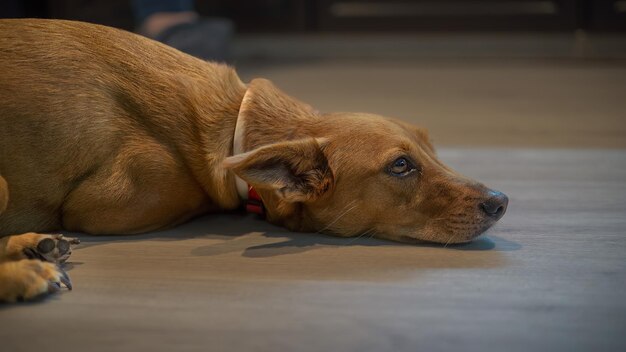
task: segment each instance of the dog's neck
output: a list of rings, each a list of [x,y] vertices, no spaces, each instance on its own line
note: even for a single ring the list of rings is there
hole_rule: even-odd
[[[236,155],[244,153],[243,140],[245,128],[245,118],[241,117],[243,108],[247,99],[249,99],[249,95],[250,91],[248,89],[244,95],[240,109],[236,120],[234,133],[233,138],[233,151],[232,155]],[[250,188],[246,181],[242,179],[235,174],[235,184],[237,192],[239,196],[243,201],[247,201],[249,197],[249,190]]]
[[[241,103],[234,129],[232,150],[234,155],[251,151],[262,146],[284,141],[310,137],[316,137],[313,132],[319,117],[318,113],[308,105],[288,96],[265,79],[256,79],[249,83]],[[295,214],[299,209],[299,205],[295,204],[288,205],[281,201],[273,190],[265,189],[257,189],[259,197],[265,206],[265,215],[270,222],[283,221],[300,221],[301,217]],[[233,174],[237,193],[246,206],[250,203],[248,199],[250,193],[248,184]],[[297,225],[287,227],[297,228]]]

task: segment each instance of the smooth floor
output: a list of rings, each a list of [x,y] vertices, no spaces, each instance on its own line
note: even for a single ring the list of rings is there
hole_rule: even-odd
[[[317,234],[291,233],[250,215],[231,214],[207,215],[173,230],[126,237],[97,237],[80,235],[83,242],[75,251],[68,267],[76,289],[36,303],[0,306],[0,351],[456,351],[625,351],[626,343],[626,149],[626,63],[583,61],[506,61],[474,59],[467,61],[418,60],[414,62],[297,61],[282,65],[244,65],[241,70],[243,77],[266,76],[290,93],[324,111],[341,110],[373,111],[429,126],[443,160],[461,172],[509,195],[511,204],[503,220],[472,244],[456,246],[404,245],[369,238],[343,239]]]

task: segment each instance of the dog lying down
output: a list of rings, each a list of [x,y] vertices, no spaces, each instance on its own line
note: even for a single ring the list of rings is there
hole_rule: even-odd
[[[249,210],[263,213],[269,222],[297,231],[317,231],[347,237],[373,232],[376,237],[403,242],[428,241],[442,243],[462,243],[474,239],[501,218],[507,208],[507,196],[457,174],[438,160],[426,130],[395,119],[365,113],[322,113],[280,91],[270,82],[261,78],[244,85],[231,67],[199,60],[159,43],[131,33],[97,25],[63,20],[0,20],[0,236],[0,300],[30,299],[59,290],[62,283],[71,288],[68,276],[56,264],[67,259],[75,240],[45,233],[62,229],[93,234],[134,234],[171,227],[205,212],[235,209],[246,204]]]

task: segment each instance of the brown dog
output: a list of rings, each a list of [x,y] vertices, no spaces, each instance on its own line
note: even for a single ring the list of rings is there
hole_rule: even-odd
[[[34,234],[62,229],[97,234],[134,234],[173,226],[205,212],[238,208],[248,192],[238,192],[237,176],[255,188],[263,202],[268,220],[296,231],[322,231],[343,237],[371,233],[381,238],[407,242],[422,240],[443,243],[467,242],[495,223],[504,214],[508,198],[456,173],[438,161],[426,131],[393,119],[361,113],[322,114],[281,92],[267,80],[255,79],[246,86],[228,66],[205,62],[148,39],[116,29],[76,22],[43,20],[1,20],[0,29],[0,236],[0,259],[0,300],[27,299],[59,289],[61,281],[69,285],[69,280],[54,263],[68,258],[73,241],[58,235]]]

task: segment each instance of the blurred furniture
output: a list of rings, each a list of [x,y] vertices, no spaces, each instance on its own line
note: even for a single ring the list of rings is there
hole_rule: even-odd
[[[197,1],[198,10],[206,14],[217,14],[234,19],[242,31],[350,31],[467,30],[529,31],[586,29],[591,30],[626,30],[626,0],[254,0],[220,0],[218,1]]]

